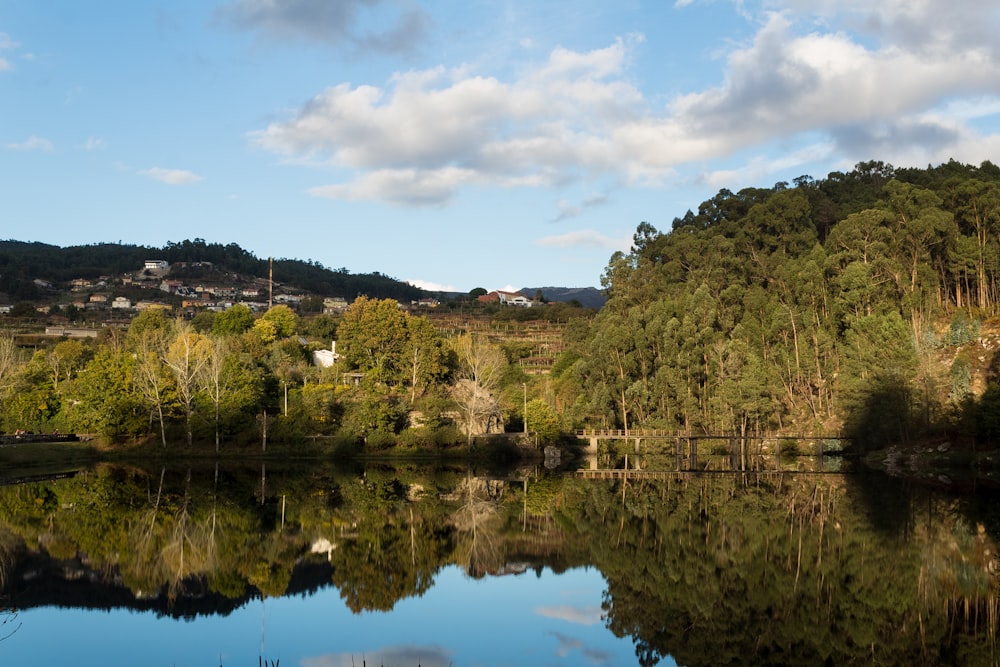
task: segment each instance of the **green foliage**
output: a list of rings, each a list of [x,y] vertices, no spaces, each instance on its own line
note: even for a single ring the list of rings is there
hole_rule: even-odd
[[[273,323],[275,335],[281,338],[286,338],[292,335],[297,329],[297,317],[290,307],[284,304],[280,304],[269,309],[260,319]]]
[[[135,372],[135,358],[127,353],[102,347],[78,374],[65,391],[67,398],[66,418],[71,429],[78,432],[99,434],[113,440],[128,438],[146,432],[148,420],[146,411],[142,408],[142,399],[133,389],[132,376]]]
[[[3,400],[3,426],[6,431],[21,429],[32,432],[47,432],[53,430],[52,419],[58,414],[60,407],[60,399],[54,388],[43,352],[37,352],[30,361],[19,369],[13,378],[11,388]]]
[[[338,351],[343,357],[349,368],[356,369],[370,376],[374,382],[394,385],[399,383],[404,362],[403,353],[407,338],[407,316],[399,308],[397,302],[389,299],[375,300],[360,296],[348,307],[338,328]]]
[[[318,339],[325,341],[331,341],[336,339],[337,325],[337,320],[329,314],[320,314],[307,318],[300,323],[303,333]]]
[[[252,311],[246,306],[242,304],[236,304],[231,307],[217,314],[212,324],[212,333],[219,335],[238,335],[250,330],[254,323],[254,317]]]
[[[397,397],[390,395],[378,395],[368,392],[362,392],[353,400],[344,403],[343,431],[358,437],[370,439],[374,448],[384,448],[390,444],[391,438],[402,429],[406,413],[404,405]]]
[[[535,433],[541,441],[546,443],[555,441],[562,432],[562,425],[560,417],[556,411],[546,402],[535,398],[527,403],[525,416],[529,431]]]
[[[261,596],[297,595],[333,584],[351,611],[391,610],[404,599],[424,595],[444,567],[459,566],[471,577],[499,574],[515,557],[539,573],[593,567],[605,580],[601,622],[613,633],[634,643],[639,665],[658,665],[667,655],[682,665],[811,664],[991,664],[996,644],[990,621],[997,597],[995,508],[982,493],[960,502],[912,484],[869,475],[676,475],[668,479],[592,480],[544,473],[514,484],[468,470],[381,465],[335,467],[311,460],[307,468],[229,463],[221,472],[212,465],[98,467],[72,478],[0,487],[0,555],[6,572],[37,571],[31,601],[59,597],[48,576],[65,577],[54,557],[77,558],[73,570],[89,578],[91,587],[137,609],[160,603],[187,619],[226,614]]]
[[[963,311],[958,311],[952,316],[948,332],[945,339],[945,343],[950,346],[960,346],[965,345],[975,340],[979,337],[980,329],[980,322],[971,318]]]

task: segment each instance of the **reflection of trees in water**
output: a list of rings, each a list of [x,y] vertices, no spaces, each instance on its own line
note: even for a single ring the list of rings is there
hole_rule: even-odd
[[[641,664],[654,664],[667,653],[688,665],[766,663],[990,664],[998,654],[994,637],[998,619],[996,546],[990,534],[1000,521],[961,519],[972,514],[952,501],[914,497],[896,501],[893,511],[907,505],[905,531],[887,531],[869,515],[871,495],[859,494],[838,475],[676,474],[662,480],[600,481],[550,475],[513,486],[453,471],[429,474],[389,467],[345,474],[322,471],[287,477],[269,468],[265,487],[258,470],[218,476],[208,471],[100,471],[60,482],[0,489],[0,577],[9,578],[23,556],[66,564],[106,574],[105,585],[117,585],[114,573],[139,598],[157,595],[172,611],[183,607],[210,614],[223,597],[233,601],[258,592],[269,597],[334,584],[351,611],[391,610],[399,600],[426,592],[440,568],[454,562],[474,578],[502,572],[509,559],[559,571],[576,565],[597,566],[608,580],[604,606],[606,622],[615,634],[633,637]],[[312,553],[313,544],[327,543],[321,554]]]
[[[989,536],[983,523],[977,523],[974,528],[957,512],[954,502],[939,499],[930,501],[933,508],[926,517],[926,521],[917,520],[915,530],[925,547],[919,574],[919,597],[926,608],[944,603],[952,627],[955,632],[987,635],[992,650],[997,650],[997,630],[1000,625],[1000,558],[996,541]]]
[[[0,530],[0,641],[5,640],[20,628],[21,624],[18,620],[17,610],[10,607],[4,592],[7,588],[10,576],[16,564],[18,556],[23,550],[23,543],[17,536],[6,530]]]
[[[151,594],[166,584],[169,599],[174,600],[192,580],[214,569],[214,532],[215,524],[214,509],[203,522],[195,520],[191,513],[191,470],[186,471],[182,492],[177,495],[166,493],[164,487],[166,468],[161,468],[158,484],[147,509],[141,514],[141,520],[135,523],[133,542],[138,557],[129,559],[124,573],[134,586],[139,584],[138,595]]]
[[[974,564],[976,539],[954,546],[953,558],[967,564],[969,573],[942,562],[942,569],[968,581],[968,589],[926,596],[928,540],[887,536],[872,528],[839,477],[772,477],[760,475],[680,476],[667,480],[576,484],[562,511],[580,533],[595,536],[591,558],[609,580],[604,606],[608,626],[619,636],[632,636],[641,665],[655,665],[667,654],[687,665],[777,664],[995,664],[996,604],[996,581],[987,563]],[[960,620],[966,608],[973,623]],[[984,539],[981,550],[995,551]]]
[[[454,556],[455,562],[463,568],[468,575],[478,578],[499,571],[505,563],[505,553],[501,536],[499,532],[502,525],[497,509],[502,495],[503,483],[467,475],[458,491],[461,503],[452,515],[451,521],[456,530],[456,539]]]
[[[0,596],[7,588],[10,574],[16,564],[18,556],[22,550],[22,542],[17,536],[6,530],[0,530]]]

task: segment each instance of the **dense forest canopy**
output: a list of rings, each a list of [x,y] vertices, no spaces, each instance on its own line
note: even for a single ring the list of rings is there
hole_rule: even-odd
[[[915,430],[956,425],[970,397],[968,370],[932,368],[930,355],[943,344],[968,342],[954,339],[956,328],[968,332],[996,315],[1000,284],[1000,169],[988,161],[977,167],[952,162],[925,169],[897,169],[881,162],[867,162],[848,173],[834,172],[822,181],[804,177],[766,189],[724,190],[662,231],[645,222],[638,225],[630,252],[614,254],[601,281],[609,298],[579,350],[582,411],[620,428],[652,427],[715,431],[751,432],[848,430],[866,439],[904,438]]]

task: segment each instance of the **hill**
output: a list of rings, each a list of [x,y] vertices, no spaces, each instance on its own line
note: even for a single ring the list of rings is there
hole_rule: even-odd
[[[545,287],[525,287],[521,289],[520,293],[532,298],[540,292],[547,301],[562,302],[570,302],[575,301],[584,307],[599,310],[603,305],[606,299],[603,293],[595,287],[588,287],[571,288],[563,287],[547,286]]]
[[[268,279],[272,262],[258,257],[234,244],[206,243],[202,238],[167,244],[163,248],[115,243],[62,247],[42,243],[11,240],[0,241],[0,293],[12,301],[37,300],[44,295],[45,286],[36,281],[58,285],[77,279],[96,280],[103,276],[117,276],[141,270],[145,261],[152,259],[164,260],[172,264],[210,263],[215,270],[258,279]],[[352,274],[344,268],[330,269],[318,263],[286,258],[273,259],[273,280],[322,297],[343,297],[349,300],[362,293],[374,298],[392,298],[402,301],[417,300],[426,294],[423,290],[380,273]]]

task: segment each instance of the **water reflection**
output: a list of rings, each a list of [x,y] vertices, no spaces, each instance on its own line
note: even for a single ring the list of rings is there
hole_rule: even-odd
[[[872,475],[773,472],[634,474],[607,480],[529,470],[488,473],[443,467],[379,466],[340,468],[312,462],[299,467],[180,465],[153,468],[104,465],[64,479],[0,487],[0,582],[7,605],[23,611],[43,607],[136,610],[206,623],[252,604],[282,604],[332,587],[351,614],[379,613],[387,618],[429,603],[430,593],[455,571],[467,581],[521,587],[547,574],[598,570],[605,580],[602,606],[563,606],[557,598],[535,607],[536,616],[597,624],[632,643],[637,665],[654,665],[671,658],[685,665],[756,664],[997,664],[997,534],[1000,523],[990,490],[955,496]],[[473,586],[463,590],[460,606],[490,605]],[[304,664],[336,664],[345,657],[317,651]],[[420,644],[425,652],[416,662],[435,665],[442,651]],[[579,638],[553,632],[551,638],[568,652]]]

